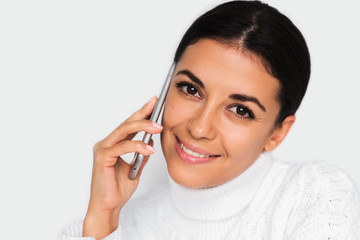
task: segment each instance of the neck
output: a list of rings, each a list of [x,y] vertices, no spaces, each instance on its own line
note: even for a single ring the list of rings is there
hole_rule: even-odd
[[[245,171],[235,178],[221,185],[215,187],[204,189],[192,189],[181,186],[170,179],[171,185],[171,194],[173,202],[177,210],[183,215],[192,219],[205,220],[219,220],[227,218],[237,214],[245,208],[250,202],[253,196],[263,181],[272,163],[271,153],[266,152],[261,154],[255,162]]]

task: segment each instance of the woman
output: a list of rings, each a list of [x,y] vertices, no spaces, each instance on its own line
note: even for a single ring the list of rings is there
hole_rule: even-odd
[[[179,45],[174,58],[176,66],[166,101],[161,125],[146,120],[154,108],[157,98],[152,98],[108,136],[94,146],[94,163],[90,201],[84,222],[75,223],[62,231],[60,239],[84,239],[80,236],[104,239],[360,239],[360,212],[359,195],[346,171],[332,165],[316,162],[293,164],[277,161],[271,157],[271,153],[284,139],[295,120],[295,113],[305,93],[310,75],[310,59],[306,43],[299,31],[290,20],[275,9],[260,2],[235,1],[220,5],[197,19],[185,34]],[[128,177],[130,166],[118,157],[129,152],[138,152],[149,157],[155,150],[152,146],[132,139],[139,130],[155,134],[161,133],[161,142],[171,182],[145,198],[128,201],[137,187],[144,163],[136,179],[131,181]]]

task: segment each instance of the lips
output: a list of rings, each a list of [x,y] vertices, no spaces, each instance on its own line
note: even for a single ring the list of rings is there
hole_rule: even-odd
[[[194,164],[203,163],[205,163],[216,159],[221,156],[220,155],[216,155],[214,154],[197,147],[191,145],[176,137],[175,138],[175,148],[178,155],[183,161]]]
[[[184,144],[180,143],[180,147],[183,151],[189,155],[196,157],[204,158],[205,157],[210,157],[211,155],[200,154],[200,153],[193,151],[185,147]]]

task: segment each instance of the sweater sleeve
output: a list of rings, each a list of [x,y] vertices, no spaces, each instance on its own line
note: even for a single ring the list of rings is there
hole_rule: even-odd
[[[119,219],[119,227],[113,232],[101,240],[118,240],[123,239],[130,240],[152,240],[161,239],[159,235],[161,231],[158,230],[162,227],[156,224],[154,217],[156,216],[156,212],[158,208],[157,200],[158,199],[154,197],[158,194],[154,194],[150,196],[145,196],[132,199],[127,203],[121,211]],[[82,237],[83,227],[83,221],[79,220],[67,226],[60,231],[58,240],[97,240],[93,237]]]
[[[67,226],[60,231],[58,239],[61,240],[97,240],[93,237],[82,237],[83,225],[83,221],[77,221]],[[104,240],[120,240],[121,238],[120,239],[121,231],[119,226],[116,230],[103,239]]]
[[[306,167],[300,170],[303,172],[297,180],[300,185],[304,186],[299,193],[303,196],[301,201],[291,211],[286,233],[286,239],[297,240],[319,239],[330,240],[360,240],[360,210],[359,187],[353,179],[350,172],[334,164],[319,164],[315,166]]]

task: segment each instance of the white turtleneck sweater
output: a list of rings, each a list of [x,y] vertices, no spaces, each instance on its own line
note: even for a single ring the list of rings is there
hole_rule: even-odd
[[[164,187],[141,198],[131,200],[121,211],[118,229],[104,239],[109,240],[236,240],[281,240],[286,239],[297,240],[360,240],[360,200],[358,188],[347,171],[338,165],[321,162],[288,163],[274,160],[269,153],[264,153],[244,172],[236,178],[222,185],[207,189],[189,189],[177,184],[171,180]],[[82,221],[78,221],[60,231],[60,240],[95,240],[91,237],[82,237]]]

